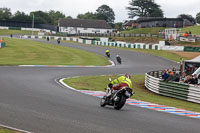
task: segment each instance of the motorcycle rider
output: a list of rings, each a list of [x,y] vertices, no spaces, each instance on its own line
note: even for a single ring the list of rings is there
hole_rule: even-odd
[[[105,53],[108,57],[108,54],[111,52],[107,49],[106,48]]]
[[[110,83],[108,85],[107,93],[107,97],[111,96],[111,94],[117,90],[118,90],[122,87],[128,87],[132,89],[132,85],[131,76],[128,74],[124,74],[126,75],[121,76],[114,80]]]
[[[116,58],[117,62],[121,64],[121,57],[118,55],[116,55]]]

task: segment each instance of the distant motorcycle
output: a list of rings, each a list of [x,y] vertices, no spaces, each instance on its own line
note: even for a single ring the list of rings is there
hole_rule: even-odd
[[[57,42],[59,45],[61,40],[59,38],[58,40],[57,38]]]
[[[134,93],[131,88],[126,87],[122,87],[122,88],[119,89],[121,90],[118,90],[112,93],[111,96],[106,96],[108,95],[103,96],[103,97],[100,102],[100,106],[103,107],[107,105],[113,106],[115,108],[113,109],[119,110],[125,105],[126,101],[126,99],[130,98]],[[110,88],[108,88],[110,86],[107,86],[106,90],[107,89],[107,90]],[[109,79],[111,83],[111,79],[109,77]]]
[[[110,57],[110,52],[106,52],[106,55],[109,59]]]
[[[121,57],[118,55],[116,55],[116,59],[119,64],[121,64]]]

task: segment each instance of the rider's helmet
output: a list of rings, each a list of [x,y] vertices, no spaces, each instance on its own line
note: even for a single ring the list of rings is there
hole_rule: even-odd
[[[116,57],[119,57],[119,55],[116,55]]]
[[[130,79],[132,77],[128,74],[125,74],[125,77]]]

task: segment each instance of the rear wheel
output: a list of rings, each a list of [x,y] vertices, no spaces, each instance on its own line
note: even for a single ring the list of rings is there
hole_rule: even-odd
[[[100,106],[103,107],[106,105],[107,97],[108,96],[104,96],[101,100],[100,102]]]
[[[121,109],[124,105],[126,101],[126,99],[124,95],[123,94],[120,98],[119,102],[114,103],[114,108],[117,110]]]

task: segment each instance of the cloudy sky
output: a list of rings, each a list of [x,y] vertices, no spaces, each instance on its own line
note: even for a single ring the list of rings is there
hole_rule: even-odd
[[[0,8],[4,7],[9,8],[11,8],[12,13],[16,12],[17,10],[22,11],[23,11],[28,14],[32,11],[40,10],[45,11],[54,10],[63,12],[66,16],[71,16],[75,19],[78,14],[83,14],[89,11],[94,13],[98,7],[99,7],[104,4],[108,5],[108,6],[114,10],[115,16],[115,22],[123,22],[123,21],[128,19],[128,14],[127,16],[128,11],[125,8],[130,5],[129,4],[130,0],[0,0]],[[171,18],[176,17],[180,14],[191,14],[194,18],[199,11],[200,13],[200,0],[155,0],[156,3],[160,5],[162,10],[164,11],[164,15],[165,17],[169,17]]]

